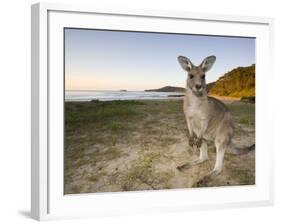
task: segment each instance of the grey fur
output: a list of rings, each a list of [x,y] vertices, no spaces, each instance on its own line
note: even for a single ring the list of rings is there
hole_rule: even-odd
[[[203,162],[208,160],[208,156],[207,141],[211,141],[214,142],[216,149],[216,162],[213,170],[197,183],[197,186],[200,186],[213,177],[219,174],[223,168],[224,155],[227,150],[232,153],[237,154],[246,153],[254,149],[254,145],[245,149],[240,149],[233,147],[232,141],[234,129],[233,116],[226,106],[220,101],[214,98],[207,96],[206,86],[205,73],[210,70],[215,62],[216,58],[215,56],[210,56],[204,59],[202,63],[198,66],[196,66],[187,58],[179,55],[178,60],[181,66],[188,74],[186,85],[186,93],[184,99],[184,105],[183,107],[188,129],[190,139],[195,139],[195,144],[200,147],[200,157],[194,161],[189,162],[177,167],[180,170]]]

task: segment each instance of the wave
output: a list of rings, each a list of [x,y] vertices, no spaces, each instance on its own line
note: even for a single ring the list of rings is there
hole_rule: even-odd
[[[171,92],[156,92],[134,91],[65,91],[65,101],[87,101],[98,100],[102,101],[123,100],[129,100],[160,99],[168,99],[173,98],[173,95],[179,95],[179,93]]]

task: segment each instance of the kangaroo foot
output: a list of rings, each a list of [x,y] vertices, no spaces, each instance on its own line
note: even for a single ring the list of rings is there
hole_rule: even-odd
[[[191,168],[192,166],[202,163],[208,159],[196,159],[196,160],[189,162],[186,163],[182,165],[178,166],[177,167],[178,170],[180,171]]]

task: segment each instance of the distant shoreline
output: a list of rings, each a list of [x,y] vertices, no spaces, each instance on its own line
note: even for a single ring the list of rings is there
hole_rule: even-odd
[[[152,101],[182,101],[184,96],[177,96],[177,95],[173,97],[171,96],[167,98],[161,98],[157,99],[153,98],[147,99],[117,99],[101,100],[97,99],[87,100],[66,100],[65,98],[64,102],[68,103],[75,102],[82,102],[80,103],[86,102],[84,103],[90,102],[94,102],[98,101],[102,102],[115,101]],[[207,96],[215,98],[227,104],[237,102],[241,102],[241,98],[237,97],[220,96],[214,95],[209,95]]]
[[[134,91],[122,90],[112,91],[108,90],[98,91],[87,91],[83,90],[85,91],[65,91],[65,101],[74,101],[72,102],[83,101],[88,102],[94,100],[104,101],[121,100],[140,100],[153,99],[157,100],[160,99],[164,99],[179,98],[179,93],[173,92],[156,92]]]
[[[156,92],[148,91],[150,92],[142,91],[125,91],[117,90],[119,91],[105,90],[102,91],[94,90],[89,91],[87,90],[80,91],[74,90],[70,91],[65,91],[64,102],[79,102],[102,101],[108,101],[121,100],[119,101],[128,100],[182,100],[184,96],[184,92],[180,93],[176,92]],[[213,97],[225,102],[229,103],[242,100],[240,97],[218,96],[220,95],[209,94],[210,97]]]
[[[121,99],[117,99],[103,100],[95,99],[84,101],[80,100],[82,101],[76,100],[66,100],[65,98],[64,102],[71,102],[69,103],[74,102],[79,102],[83,103],[84,102],[86,103],[91,102],[95,102],[99,101],[102,102],[119,101],[164,101],[179,100],[183,100],[183,97],[170,97],[168,98],[151,99],[123,99],[119,100]]]

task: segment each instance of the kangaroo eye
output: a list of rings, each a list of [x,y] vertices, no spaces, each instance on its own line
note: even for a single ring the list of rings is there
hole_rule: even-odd
[[[205,79],[205,75],[202,75],[201,78],[204,79]]]
[[[194,75],[189,75],[190,79],[193,79]]]

